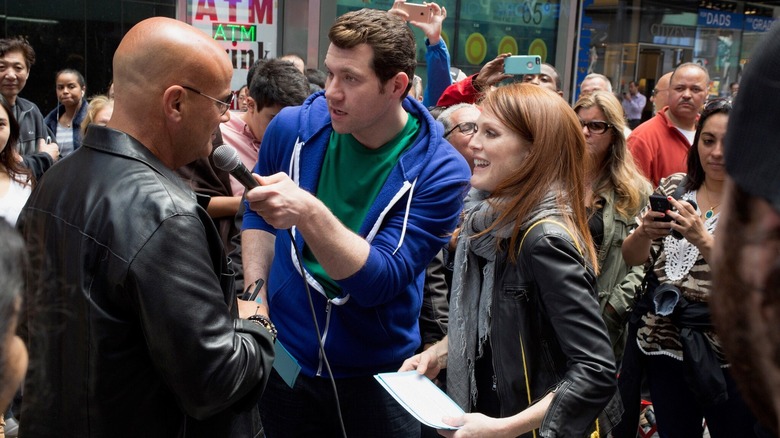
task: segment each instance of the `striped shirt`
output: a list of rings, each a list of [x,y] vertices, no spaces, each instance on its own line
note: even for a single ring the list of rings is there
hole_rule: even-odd
[[[708,302],[712,288],[712,278],[710,266],[694,246],[689,244],[682,239],[682,248],[688,245],[687,252],[689,256],[696,254],[695,260],[689,270],[678,280],[671,280],[669,273],[673,271],[666,266],[673,262],[679,266],[679,260],[673,260],[665,246],[669,241],[665,238],[653,241],[651,254],[658,254],[657,258],[653,264],[653,270],[661,284],[667,283],[675,286],[680,289],[682,296],[691,302]],[[653,311],[649,311],[642,318],[645,325],[638,330],[637,341],[639,347],[646,355],[665,355],[683,361],[682,346],[679,339],[681,329],[674,324],[669,316],[657,316]],[[683,177],[684,173],[678,173],[662,179],[660,185],[654,192],[666,196],[672,196]],[[727,364],[718,338],[712,329],[704,332],[705,337],[710,343],[722,366]],[[719,215],[715,215],[704,223],[711,234],[717,226]],[[696,191],[689,191],[682,196],[683,200],[696,200]],[[639,215],[638,219],[642,217],[649,208],[649,204]],[[649,257],[646,268],[652,262]],[[680,271],[680,267],[676,266],[674,270]]]

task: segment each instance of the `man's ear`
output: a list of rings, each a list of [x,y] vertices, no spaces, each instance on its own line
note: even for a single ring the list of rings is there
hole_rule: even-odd
[[[181,86],[175,85],[168,88],[164,91],[162,99],[163,103],[163,109],[166,119],[177,122],[181,121],[183,117],[182,113],[186,98],[185,97],[185,90]]]
[[[406,73],[400,72],[393,77],[389,81],[390,89],[390,93],[397,96],[399,100],[400,100],[410,83],[410,80]],[[412,92],[411,88],[409,91]]]
[[[249,112],[253,113],[257,112],[257,107],[256,102],[253,98],[248,95],[246,97],[247,112]]]

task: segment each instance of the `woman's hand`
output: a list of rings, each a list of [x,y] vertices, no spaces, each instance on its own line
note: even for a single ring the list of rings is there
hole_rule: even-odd
[[[675,221],[671,223],[672,229],[678,231],[684,238],[697,247],[706,260],[714,242],[714,238],[707,230],[703,220],[691,204],[685,201],[677,200],[671,197],[669,198],[671,205],[677,210],[669,213],[670,217]]]
[[[641,217],[640,222],[637,228],[625,238],[621,250],[624,259],[629,266],[636,266],[645,263],[649,258],[652,241],[669,235],[671,228],[671,223],[666,221],[659,221],[655,219],[664,217],[667,213],[658,212],[648,209],[645,214]]]
[[[460,429],[456,430],[438,430],[439,435],[452,438],[475,438],[480,437],[491,438],[512,437],[517,436],[509,428],[507,419],[489,417],[478,413],[469,413],[459,417],[446,417],[442,419],[444,423]]]
[[[432,380],[436,377],[443,368],[446,368],[447,350],[447,336],[441,341],[435,344],[421,353],[411,357],[404,361],[399,371],[405,371],[416,370],[421,374]]]
[[[642,216],[640,225],[638,227],[634,232],[652,241],[669,235],[672,227],[671,222],[658,220],[668,215],[670,211],[664,212],[658,212],[651,209],[648,209],[644,216]]]

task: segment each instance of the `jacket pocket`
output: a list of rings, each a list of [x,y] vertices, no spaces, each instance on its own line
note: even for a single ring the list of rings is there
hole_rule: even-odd
[[[518,285],[507,285],[504,289],[503,293],[505,298],[513,301],[525,303],[529,302],[531,295],[533,291],[533,285],[529,284],[522,284]]]

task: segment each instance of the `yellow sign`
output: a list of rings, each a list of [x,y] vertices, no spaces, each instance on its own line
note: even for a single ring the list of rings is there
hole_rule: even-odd
[[[465,53],[468,62],[473,65],[480,65],[485,59],[487,52],[487,43],[485,37],[481,34],[477,32],[473,33],[467,38],[465,46]]]
[[[505,35],[501,40],[498,47],[498,54],[509,53],[513,55],[518,55],[518,45],[516,40],[513,36]]]
[[[536,55],[540,56],[542,62],[546,62],[547,52],[547,47],[545,43],[542,39],[536,38],[538,39],[533,40],[529,46],[528,53],[530,55]]]

